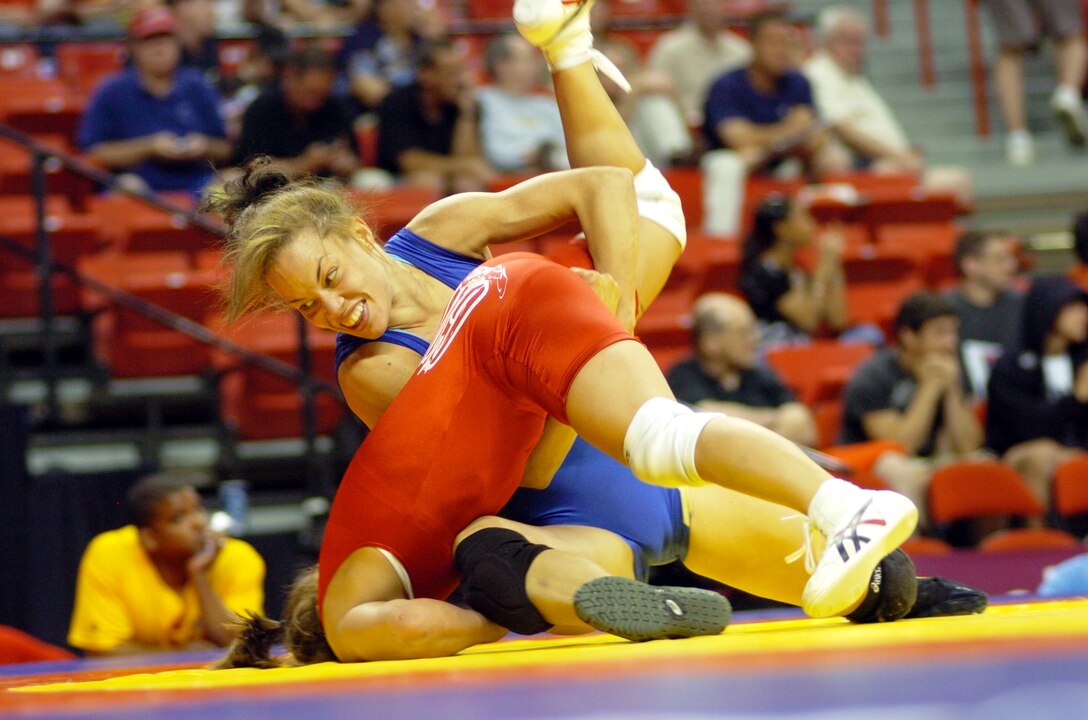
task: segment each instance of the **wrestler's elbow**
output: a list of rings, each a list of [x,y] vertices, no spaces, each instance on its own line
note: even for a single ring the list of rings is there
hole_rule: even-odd
[[[446,636],[445,628],[435,622],[434,615],[420,603],[409,600],[398,600],[385,603],[382,613],[382,625],[387,643],[388,654],[379,659],[406,659],[432,657],[436,655],[435,648]]]

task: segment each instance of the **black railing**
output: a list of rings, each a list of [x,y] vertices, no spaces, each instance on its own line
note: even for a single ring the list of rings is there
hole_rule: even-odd
[[[276,358],[255,352],[212,331],[203,325],[82,273],[72,265],[57,261],[54,257],[46,211],[47,183],[47,163],[53,163],[112,192],[132,197],[214,235],[223,236],[226,230],[220,223],[192,209],[181,207],[154,194],[128,188],[112,175],[72,155],[47,147],[19,130],[0,123],[0,136],[26,148],[32,159],[32,190],[35,212],[35,248],[31,249],[11,238],[0,236],[0,250],[21,256],[34,264],[38,280],[38,296],[42,329],[42,379],[46,385],[45,414],[50,421],[58,417],[57,389],[62,374],[59,360],[53,282],[54,275],[61,274],[105,297],[116,304],[239,359],[297,384],[303,397],[301,423],[311,484],[316,484],[319,473],[312,472],[317,464],[315,393],[327,392],[342,401],[342,395],[334,383],[312,376],[307,324],[301,316],[297,316],[299,366],[295,367]]]

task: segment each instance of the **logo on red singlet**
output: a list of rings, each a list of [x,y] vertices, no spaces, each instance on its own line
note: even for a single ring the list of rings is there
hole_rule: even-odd
[[[451,345],[472,312],[487,295],[493,284],[500,299],[504,297],[507,286],[508,278],[505,266],[500,265],[478,268],[468,275],[462,282],[445,310],[435,337],[417,369],[418,374],[423,374],[434,368]]]

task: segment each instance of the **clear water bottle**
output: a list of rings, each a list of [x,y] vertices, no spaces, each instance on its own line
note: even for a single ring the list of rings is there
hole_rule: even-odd
[[[248,526],[248,483],[244,480],[238,479],[224,480],[219,484],[218,491],[219,503],[231,520],[230,534],[237,536],[243,534]]]

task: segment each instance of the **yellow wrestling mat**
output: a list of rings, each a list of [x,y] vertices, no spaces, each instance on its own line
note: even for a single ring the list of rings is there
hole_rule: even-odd
[[[769,668],[786,671],[819,663],[821,668],[848,662],[855,664],[918,663],[928,655],[977,658],[1004,652],[1061,654],[1063,650],[1084,652],[1088,645],[1088,599],[996,605],[981,615],[910,620],[878,625],[853,625],[843,620],[785,619],[737,622],[719,636],[633,644],[601,633],[573,638],[542,637],[504,641],[472,648],[450,658],[344,664],[328,663],[304,667],[263,670],[242,669],[217,671],[198,669],[133,674],[82,683],[75,674],[65,681],[11,688],[4,693],[26,694],[99,693],[106,691],[172,691],[259,688],[318,682],[351,683],[352,688],[389,687],[392,679],[426,684],[548,675],[559,672],[568,679],[619,673],[638,675],[648,671],[708,671],[725,666],[752,672]]]

